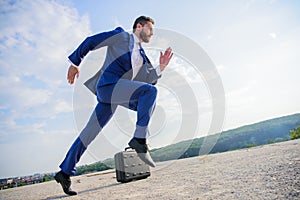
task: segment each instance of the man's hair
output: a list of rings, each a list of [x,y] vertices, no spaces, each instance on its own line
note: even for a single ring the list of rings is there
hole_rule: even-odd
[[[148,22],[152,23],[154,26],[154,20],[152,18],[144,16],[139,16],[141,17],[138,17],[135,21],[133,25],[133,31],[134,33],[138,23],[142,25],[143,26]]]

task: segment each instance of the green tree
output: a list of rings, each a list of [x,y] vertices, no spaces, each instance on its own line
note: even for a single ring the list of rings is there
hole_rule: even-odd
[[[43,182],[45,182],[53,180],[53,177],[49,176],[51,175],[45,174],[43,177]]]
[[[290,131],[290,137],[293,141],[293,139],[297,139],[300,138],[300,124],[297,128]]]
[[[247,144],[246,147],[249,148],[256,147],[256,145],[254,144]]]

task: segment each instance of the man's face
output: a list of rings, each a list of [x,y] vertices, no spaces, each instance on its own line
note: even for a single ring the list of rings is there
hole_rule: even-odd
[[[144,24],[144,27],[143,25],[141,31],[139,35],[141,40],[146,43],[149,43],[151,38],[153,34],[153,24],[150,22],[146,22],[148,23]]]

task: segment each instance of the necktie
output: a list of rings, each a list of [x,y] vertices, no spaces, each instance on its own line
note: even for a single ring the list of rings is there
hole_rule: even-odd
[[[141,55],[143,59],[143,64],[148,63],[148,59],[147,58],[144,50],[141,45],[141,43],[139,43],[139,48],[140,46],[139,50]]]

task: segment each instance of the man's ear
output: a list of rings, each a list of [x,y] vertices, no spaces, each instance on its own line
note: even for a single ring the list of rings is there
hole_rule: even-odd
[[[143,27],[142,24],[138,23],[137,22],[136,29],[141,29]]]

